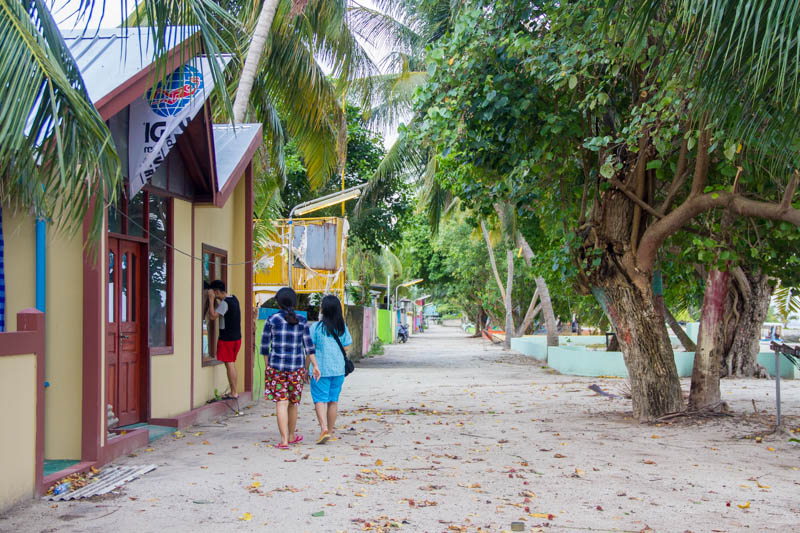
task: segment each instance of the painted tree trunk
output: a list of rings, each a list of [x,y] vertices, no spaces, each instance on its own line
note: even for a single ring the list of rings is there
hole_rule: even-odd
[[[559,339],[557,326],[548,287],[543,277],[537,275],[536,280],[537,291],[540,293],[541,302],[541,306],[547,333],[547,346],[559,346]]]
[[[721,376],[759,377],[764,378],[768,377],[766,369],[757,363],[757,357],[760,350],[759,341],[761,328],[766,318],[773,290],[768,277],[760,272],[755,273],[743,271],[736,277],[736,283],[732,283],[730,290],[734,295],[731,306],[734,313],[734,318],[738,317],[729,339],[725,339],[727,349],[723,355],[721,366]],[[742,288],[743,283],[748,286]]]
[[[514,321],[512,303],[512,290],[514,270],[514,263],[513,250],[509,247],[507,250],[507,276],[505,300],[505,309],[506,313],[505,322],[505,331],[504,348],[509,351],[511,347],[511,339],[514,333]]]
[[[604,307],[613,325],[627,368],[631,385],[634,416],[641,422],[653,420],[666,414],[683,410],[683,399],[673,353],[666,327],[656,304],[650,283],[635,285],[620,272],[612,279],[607,279],[600,292]]]
[[[633,203],[621,191],[611,189],[604,194],[592,216],[592,225],[584,240],[584,251],[581,260],[585,268],[587,281],[596,298],[603,304],[621,348],[630,380],[634,416],[640,421],[652,421],[664,415],[682,410],[684,404],[670,339],[653,291],[653,265],[647,262],[640,264],[637,246],[646,225],[636,214]],[[647,177],[647,173],[638,173],[642,177]],[[646,213],[638,213],[646,218]]]
[[[725,347],[725,320],[730,272],[726,270],[710,269],[707,276],[699,330],[697,347],[694,360],[689,401],[690,410],[709,409],[717,407],[721,400],[719,383],[720,373],[720,365]]]
[[[233,105],[234,123],[241,123],[244,119],[252,89],[259,65],[279,2],[279,0],[265,0],[254,29],[238,85]]]

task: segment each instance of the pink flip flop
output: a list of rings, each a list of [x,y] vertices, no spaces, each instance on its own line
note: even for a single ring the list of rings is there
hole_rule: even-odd
[[[276,448],[284,450],[288,450],[289,448],[289,446],[287,444],[279,443],[275,445],[275,449]]]
[[[294,440],[290,441],[289,444],[296,444],[302,442],[303,438],[304,437],[300,434],[297,434]]]

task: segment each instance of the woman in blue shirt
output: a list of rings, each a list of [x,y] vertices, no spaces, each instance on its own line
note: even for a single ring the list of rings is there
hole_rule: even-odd
[[[341,304],[337,296],[329,295],[323,298],[321,304],[321,320],[312,326],[310,332],[315,347],[316,359],[321,376],[317,381],[311,381],[310,385],[311,393],[321,432],[316,444],[323,444],[334,437],[334,430],[338,409],[338,401],[344,378],[345,371],[344,356],[333,335],[337,336],[343,347],[352,345],[352,339],[344,321]]]

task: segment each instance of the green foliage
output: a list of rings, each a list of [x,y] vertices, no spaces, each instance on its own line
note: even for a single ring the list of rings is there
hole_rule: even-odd
[[[647,184],[645,200],[656,211],[671,194],[671,202],[663,207],[666,215],[690,197],[691,172],[698,158],[708,155],[710,162],[702,193],[710,202],[734,194],[777,204],[793,168],[800,164],[800,136],[796,130],[779,139],[772,135],[740,137],[743,122],[770,131],[795,119],[790,105],[769,99],[769,107],[752,105],[753,98],[738,91],[717,91],[717,97],[726,98],[724,114],[708,99],[711,89],[691,55],[680,55],[686,48],[679,35],[686,19],[654,12],[638,41],[629,39],[630,12],[620,11],[613,23],[604,23],[608,3],[600,0],[579,3],[503,1],[496,2],[474,1],[464,3],[450,33],[427,52],[428,83],[419,91],[415,109],[422,117],[415,139],[437,153],[437,179],[477,215],[488,216],[500,199],[513,202],[521,219],[536,217],[544,238],[552,269],[586,289],[616,267],[609,257],[609,249],[621,254],[632,237],[634,248],[643,233],[630,237],[630,222],[603,217],[619,203],[618,183],[632,183],[641,159]],[[706,208],[698,213],[689,238],[678,232],[687,225],[682,220],[664,233],[678,240],[667,246],[660,260],[673,261],[672,280],[689,280],[693,262],[713,267],[761,265],[771,276],[794,276],[798,270],[792,248],[800,233],[792,224],[741,218],[723,221],[722,209]],[[648,212],[643,215],[641,230],[655,224],[657,219]],[[613,226],[628,224],[621,232]]]

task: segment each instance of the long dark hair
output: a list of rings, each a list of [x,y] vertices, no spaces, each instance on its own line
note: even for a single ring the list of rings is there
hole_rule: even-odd
[[[280,308],[287,313],[286,319],[289,324],[294,325],[298,324],[299,321],[294,309],[297,303],[297,296],[294,290],[288,287],[284,287],[278,291],[275,298]]]
[[[342,312],[341,304],[338,298],[333,295],[326,295],[321,302],[321,320],[329,336],[335,336],[339,337],[345,333],[345,324]]]

